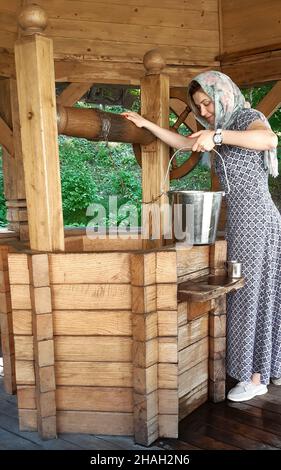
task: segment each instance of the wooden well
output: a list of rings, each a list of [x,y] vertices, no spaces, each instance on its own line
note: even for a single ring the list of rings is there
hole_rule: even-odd
[[[181,282],[199,277],[221,269],[226,256],[226,242],[220,240],[213,246],[182,247],[144,251],[134,249],[128,252],[128,240],[126,251],[89,251],[89,241],[85,252],[38,253],[27,250],[20,252],[15,248],[2,248],[3,279],[9,275],[5,297],[11,304],[6,313],[2,313],[10,327],[12,322],[20,426],[20,430],[39,431],[46,439],[61,432],[132,435],[138,443],[148,445],[159,437],[177,437],[179,421],[209,398],[215,401],[223,400],[225,389],[225,295],[213,301],[199,302],[178,301],[178,286]],[[76,236],[78,250],[83,242],[83,237]]]
[[[187,83],[200,72],[216,68],[228,74],[240,85],[278,81],[257,107],[269,117],[281,104],[281,41],[278,14],[279,0],[258,1],[194,0],[187,2],[178,0],[133,0],[91,1],[61,0],[57,2],[45,0],[32,1],[11,0],[0,5],[0,142],[3,147],[3,167],[10,239],[6,233],[0,244],[0,318],[5,390],[9,393],[17,392],[20,430],[37,430],[43,438],[51,438],[62,432],[132,435],[138,443],[148,445],[159,437],[177,437],[179,421],[208,399],[217,402],[225,398],[225,292],[200,302],[182,295],[181,283],[211,274],[222,274],[226,253],[226,240],[219,240],[212,246],[184,247],[177,245],[166,246],[163,237],[153,239],[149,212],[153,201],[162,209],[167,200],[163,192],[169,189],[169,182],[162,188],[169,159],[169,148],[157,139],[142,146],[143,225],[148,239],[90,239],[78,232],[64,236],[57,141],[56,102],[65,107],[73,106],[94,83],[134,84],[141,87],[142,114],[163,127],[169,127],[169,106],[181,117],[184,110],[175,97],[185,97]],[[70,83],[56,100],[55,81]],[[193,131],[197,128],[190,116],[183,119]],[[212,189],[219,188],[213,175]]]

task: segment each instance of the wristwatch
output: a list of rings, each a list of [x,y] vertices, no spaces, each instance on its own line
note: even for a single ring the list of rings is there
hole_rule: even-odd
[[[222,129],[217,129],[214,134],[213,137],[213,142],[216,143],[214,144],[219,146],[222,145],[223,141],[222,134]]]

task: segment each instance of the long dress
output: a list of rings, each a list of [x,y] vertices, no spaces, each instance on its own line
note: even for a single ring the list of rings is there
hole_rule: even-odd
[[[226,362],[228,374],[239,381],[249,381],[253,373],[260,373],[262,384],[269,384],[270,377],[281,378],[281,216],[271,197],[268,187],[268,176],[263,163],[265,153],[232,146],[223,145],[217,149],[223,157],[230,186],[230,194],[226,195],[227,213],[226,236],[228,247],[228,260],[236,260],[242,263],[242,271],[245,278],[245,287],[227,296],[227,353]],[[254,121],[261,118],[260,113],[252,109],[244,109],[239,112],[231,130],[245,130]],[[223,190],[227,191],[227,185],[222,163],[220,158],[216,155],[216,170]]]

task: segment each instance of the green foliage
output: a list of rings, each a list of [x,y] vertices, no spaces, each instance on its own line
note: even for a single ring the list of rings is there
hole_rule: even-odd
[[[92,218],[86,215],[87,207],[93,203],[99,203],[105,207],[107,214],[104,221],[104,225],[115,225],[122,224],[126,219],[126,214],[120,212],[116,222],[109,204],[109,196],[118,195],[117,205],[119,209],[124,203],[131,203],[137,208],[139,221],[140,222],[142,192],[141,187],[141,171],[136,161],[131,145],[119,143],[92,142],[82,139],[59,136],[59,142],[63,211],[65,225],[78,226],[87,225]],[[211,185],[210,170],[199,164],[193,171],[179,180],[172,180],[170,189],[208,189]],[[244,90],[245,97],[255,106],[271,88],[274,85],[270,84],[250,89]],[[0,226],[6,225],[6,208],[3,193],[3,180],[1,150],[0,146]],[[270,191],[276,204],[281,208],[281,176],[275,179],[269,178]],[[271,117],[270,124],[281,140],[281,108]],[[133,106],[133,110],[138,111],[140,104],[140,89],[133,89],[129,91],[136,97]],[[122,106],[107,107],[94,106],[107,111],[119,113],[123,111]],[[190,156],[188,152],[182,152],[177,158],[178,165]],[[178,130],[185,136],[190,132],[182,124]],[[76,107],[93,107],[92,104],[77,102]],[[176,116],[171,112],[170,117],[170,127],[176,122]],[[280,174],[281,172],[281,159],[280,161]]]

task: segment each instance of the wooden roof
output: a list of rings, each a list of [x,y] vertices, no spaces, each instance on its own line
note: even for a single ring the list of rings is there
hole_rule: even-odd
[[[165,58],[172,86],[185,86],[194,75],[206,68],[219,68],[222,64],[222,69],[241,85],[281,79],[281,13],[279,0],[188,0],[99,0],[94,2],[90,0],[39,0],[35,2],[44,8],[48,16],[48,25],[44,33],[53,39],[57,81],[79,82],[88,80],[106,83],[121,83],[138,84],[144,70],[142,62],[144,54],[149,50],[157,48]],[[13,50],[15,41],[20,33],[17,23],[17,16],[22,4],[32,4],[35,0],[0,0],[0,76],[6,77],[14,74]]]

